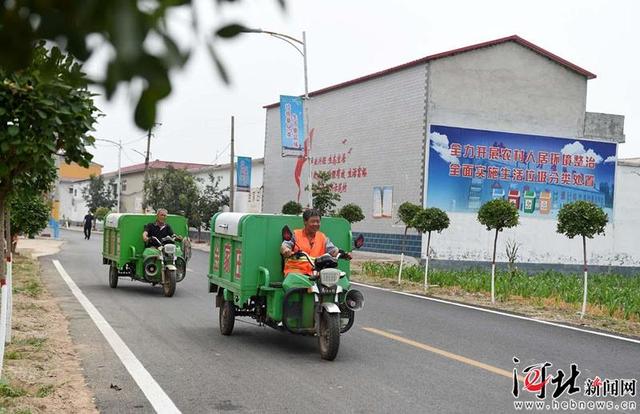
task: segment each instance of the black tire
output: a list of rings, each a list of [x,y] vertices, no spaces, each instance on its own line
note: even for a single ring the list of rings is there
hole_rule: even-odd
[[[345,333],[351,329],[354,323],[355,317],[355,312],[348,308],[343,304],[339,305],[341,313],[340,314],[340,327],[341,325],[340,334]]]
[[[176,288],[176,271],[174,270],[165,270],[166,274],[166,279],[164,284],[163,285],[163,292],[165,297],[171,297],[174,295]]]
[[[229,301],[223,301],[222,305],[219,311],[219,324],[222,335],[231,335],[234,327],[235,317],[235,308],[233,302]]]
[[[177,258],[175,264],[177,269],[176,272],[177,272],[176,277],[176,282],[180,282],[185,278],[187,269],[186,271],[187,266],[186,261],[182,258]]]
[[[118,270],[116,265],[112,263],[110,266],[109,273],[109,285],[110,287],[115,289],[117,287],[118,283]]]
[[[333,313],[323,312],[320,317],[320,326],[318,339],[321,358],[327,360],[331,361],[335,359],[338,352],[340,341],[340,313]]]

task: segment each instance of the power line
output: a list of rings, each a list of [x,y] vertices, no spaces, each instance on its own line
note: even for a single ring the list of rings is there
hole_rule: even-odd
[[[222,149],[220,153],[216,153],[216,156],[212,163],[212,164],[216,164],[219,158],[227,153],[227,150],[230,148],[231,144],[230,142],[226,147]]]
[[[134,139],[130,141],[125,142],[123,145],[128,145],[137,142],[141,141],[147,138],[147,134],[145,132],[145,134],[138,138]]]

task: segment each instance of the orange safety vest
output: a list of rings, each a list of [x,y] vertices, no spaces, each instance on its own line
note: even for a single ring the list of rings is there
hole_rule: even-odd
[[[293,249],[294,252],[302,251],[310,255],[312,260],[326,253],[325,247],[327,238],[321,231],[316,232],[313,243],[313,247],[302,229],[296,229],[294,233],[296,244]],[[311,275],[313,270],[311,265],[305,257],[299,258],[290,257],[285,260],[284,271],[285,276],[290,273],[295,273]]]

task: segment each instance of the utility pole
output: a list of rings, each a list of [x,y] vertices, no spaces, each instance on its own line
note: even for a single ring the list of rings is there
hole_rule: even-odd
[[[234,115],[231,118],[231,131],[230,158],[231,156],[230,165],[230,204],[229,202],[230,211],[233,212],[234,210],[235,185],[234,180],[235,167],[234,140]]]

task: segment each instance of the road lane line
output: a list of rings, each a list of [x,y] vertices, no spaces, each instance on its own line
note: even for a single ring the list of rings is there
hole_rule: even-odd
[[[363,330],[412,346],[425,351],[431,352],[444,357],[450,359],[481,369],[485,370],[498,375],[513,379],[513,373],[509,371],[487,364],[453,353],[419,342],[382,330],[370,327],[362,327]],[[523,376],[518,376],[518,381],[524,381]]]
[[[88,314],[139,387],[153,407],[156,412],[161,414],[180,413],[180,411],[169,397],[133,353],[130,349],[96,308],[83,293],[68,274],[58,260],[52,260],[53,264],[76,298]]]
[[[421,299],[460,307],[484,312],[538,323],[570,330],[616,339],[633,343],[640,344],[640,340],[629,338],[607,333],[589,330],[544,320],[518,315],[512,314],[490,309],[483,308],[471,305],[453,302],[447,300],[430,297],[384,288],[355,282],[351,282],[352,285],[355,285],[402,295]]]

